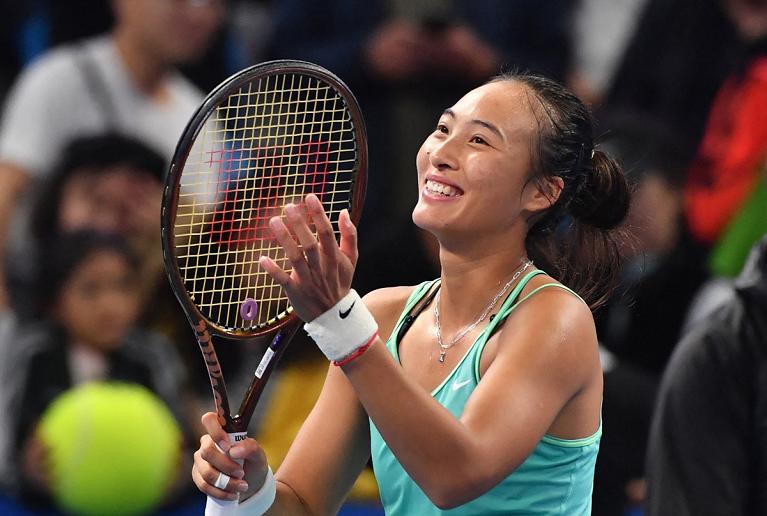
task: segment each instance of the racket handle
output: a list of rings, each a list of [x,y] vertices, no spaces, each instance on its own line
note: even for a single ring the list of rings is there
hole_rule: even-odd
[[[205,511],[205,516],[236,516],[239,502],[239,495],[237,500],[222,500],[208,496]],[[233,432],[228,434],[229,440],[231,444],[244,440],[247,436],[247,432]],[[232,459],[240,465],[244,464],[242,460]]]

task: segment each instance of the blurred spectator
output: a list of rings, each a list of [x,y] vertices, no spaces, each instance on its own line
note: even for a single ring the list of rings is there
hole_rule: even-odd
[[[40,259],[50,253],[50,245],[63,233],[80,230],[93,230],[117,233],[124,238],[139,261],[138,272],[133,278],[141,300],[139,319],[141,324],[158,332],[170,340],[182,357],[189,383],[179,387],[195,389],[187,392],[189,426],[199,430],[199,416],[212,402],[207,374],[192,332],[177,302],[167,279],[162,260],[159,225],[162,184],[161,180],[166,162],[156,153],[139,141],[120,135],[106,135],[75,139],[65,150],[60,161],[43,184],[30,218],[33,245],[26,247],[17,261],[26,267],[12,276],[14,304],[20,317],[25,320],[34,319],[40,315],[40,296],[47,295],[45,288],[35,282],[44,271]],[[222,346],[220,359],[236,368],[241,347]]]
[[[649,516],[687,516],[709,514],[734,516],[767,514],[767,442],[764,437],[764,429],[767,424],[767,260],[767,236],[753,250],[743,271],[729,292],[728,298],[687,334],[677,348],[664,375],[649,442],[647,471],[649,500],[646,511]]]
[[[749,51],[744,60],[733,72],[717,93],[709,115],[702,141],[693,160],[685,190],[686,211],[691,229],[696,239],[708,246],[714,245],[760,184],[761,173],[767,154],[767,3],[748,0],[724,0],[725,7],[739,35],[748,46]],[[760,235],[761,230],[752,241],[746,242],[742,257]],[[767,230],[767,221],[761,221],[765,230]],[[740,269],[740,262],[734,272]]]
[[[265,60],[273,29],[273,0],[229,0],[229,10],[228,25],[230,44],[233,51],[237,53],[239,62],[243,65],[251,65]],[[244,66],[238,66],[235,70]]]
[[[0,98],[4,97],[5,92],[21,69],[52,47],[73,42],[107,32],[113,27],[114,19],[110,1],[104,0],[32,0],[27,2],[6,2],[4,15],[0,23],[4,30],[0,36],[5,44],[0,49]],[[269,6],[270,0],[223,0],[228,7],[226,19],[214,36],[205,53],[180,66],[180,71],[202,90],[208,91],[232,73],[260,60],[270,27]]]
[[[360,229],[362,245],[372,244],[378,233],[390,220],[408,217],[417,197],[413,160],[419,143],[433,128],[440,113],[455,102],[466,89],[479,84],[498,72],[502,66],[522,68],[563,80],[568,66],[569,54],[567,21],[574,0],[556,0],[542,3],[532,0],[479,0],[468,2],[437,0],[395,0],[314,2],[306,0],[284,0],[275,4],[271,57],[309,60],[326,67],[341,77],[358,97],[368,126],[370,156],[368,194]]]
[[[607,111],[624,110],[635,112],[661,120],[674,131],[683,147],[685,161],[691,158],[699,142],[714,95],[744,50],[722,7],[723,0],[648,0],[612,80],[604,102]]]
[[[634,188],[630,210],[624,226],[630,235],[624,253],[626,260],[620,286],[603,311],[596,313],[598,333],[604,354],[603,436],[595,473],[593,512],[595,516],[611,516],[623,514],[626,508],[641,501],[641,490],[627,495],[627,488],[642,483],[645,451],[657,386],[664,367],[678,340],[687,309],[695,293],[706,278],[705,251],[690,238],[683,216],[682,188],[685,169],[674,134],[663,123],[631,113],[607,118],[604,123],[609,129],[609,137],[602,145],[621,159]]]
[[[581,0],[575,10],[572,22],[573,42],[572,69],[568,75],[568,84],[575,93],[586,102],[595,106],[601,103],[611,84],[616,70],[637,27],[642,12],[650,0]]]
[[[202,94],[174,70],[176,66],[199,57],[205,50],[223,15],[223,0],[112,0],[116,23],[110,34],[52,50],[37,60],[22,73],[8,97],[0,131],[0,252],[5,253],[8,229],[20,196],[34,179],[38,179],[47,173],[67,142],[74,137],[111,131],[118,131],[141,139],[166,158],[170,157],[184,126],[201,101]],[[0,307],[7,304],[4,278],[0,278]]]
[[[754,192],[746,204],[729,224],[724,233],[710,253],[708,261],[712,276],[697,293],[686,315],[683,331],[685,333],[705,319],[717,308],[730,298],[734,279],[737,274],[732,273],[737,268],[741,269],[744,262],[743,249],[767,234],[767,163],[762,170],[762,175]]]
[[[163,175],[167,163],[161,156],[138,140],[114,134],[105,134],[100,136],[77,138],[64,148],[60,158],[40,186],[29,220],[23,227],[31,237],[10,263],[16,266],[9,271],[13,303],[21,317],[34,317],[36,310],[35,290],[31,285],[40,272],[39,259],[61,232],[89,229],[118,233],[124,237],[140,261],[140,273],[136,279],[144,303],[154,297],[158,288],[158,282],[165,283],[160,241],[159,222]]]
[[[91,231],[62,234],[49,248],[42,277],[46,295],[43,322],[17,328],[14,333],[13,351],[14,365],[5,372],[4,387],[11,392],[9,414],[14,414],[6,423],[13,429],[11,469],[20,483],[17,487],[22,498],[26,503],[43,504],[48,495],[46,455],[33,431],[39,418],[53,399],[73,386],[92,381],[117,380],[141,384],[156,393],[170,407],[183,428],[186,422],[180,411],[184,370],[172,348],[161,335],[135,326],[141,307],[140,287],[134,278],[139,273],[139,262],[126,243],[116,236]]]

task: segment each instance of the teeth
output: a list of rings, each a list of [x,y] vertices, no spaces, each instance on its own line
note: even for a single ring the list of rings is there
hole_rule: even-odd
[[[439,194],[445,196],[458,196],[458,190],[448,185],[429,180],[427,180],[425,186],[428,191],[433,194]]]

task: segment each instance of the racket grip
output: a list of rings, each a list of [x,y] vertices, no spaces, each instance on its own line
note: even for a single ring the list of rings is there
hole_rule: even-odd
[[[205,516],[235,516],[237,513],[239,501],[239,495],[237,500],[222,500],[208,496],[205,511]],[[231,444],[244,440],[247,436],[247,432],[233,432],[228,434],[229,440]],[[242,466],[243,461],[242,460],[233,459]]]

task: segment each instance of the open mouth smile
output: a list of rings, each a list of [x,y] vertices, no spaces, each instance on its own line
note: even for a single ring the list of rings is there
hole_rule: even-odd
[[[429,179],[425,180],[425,191],[430,194],[445,197],[456,197],[460,196],[464,193],[460,188]]]

